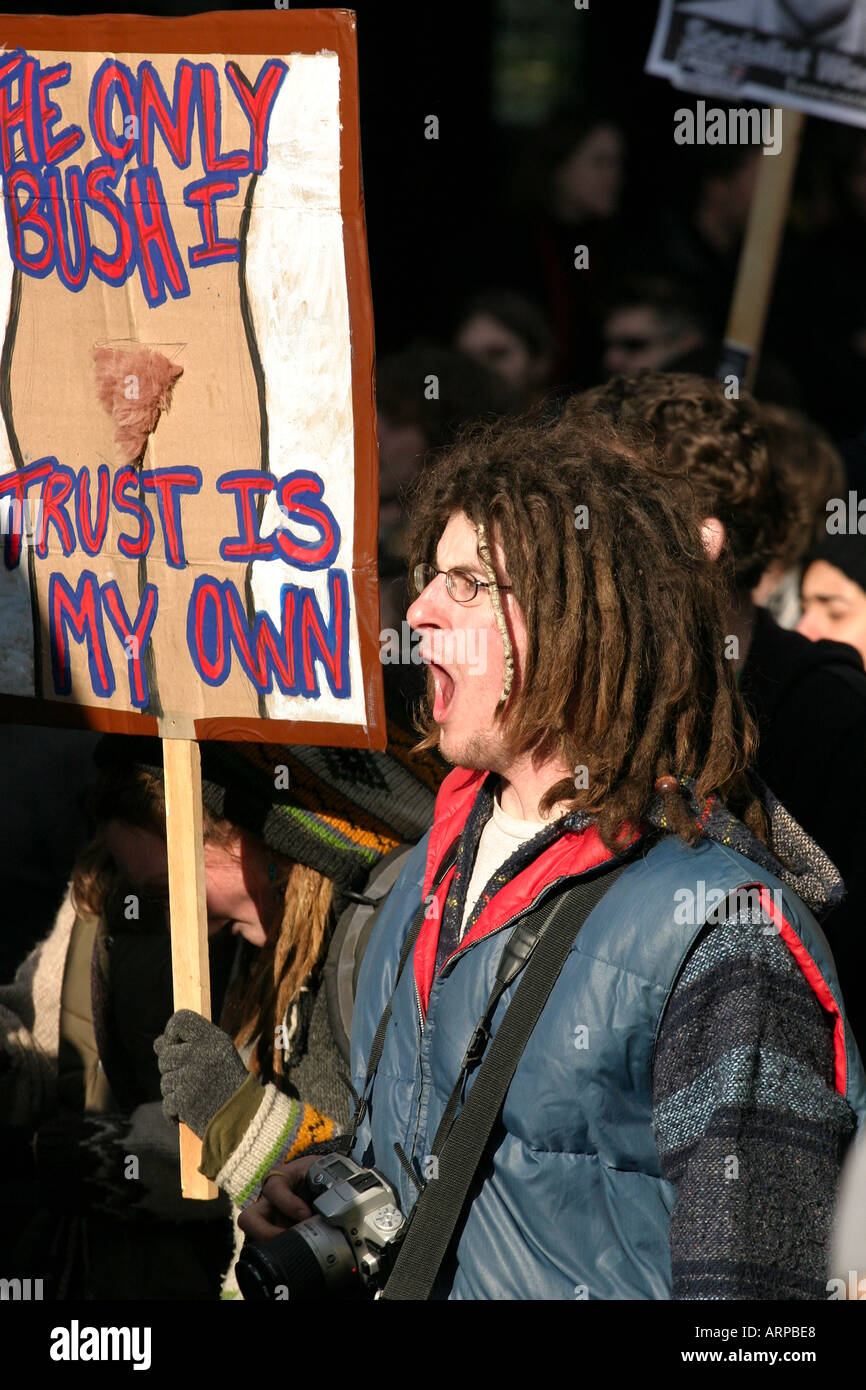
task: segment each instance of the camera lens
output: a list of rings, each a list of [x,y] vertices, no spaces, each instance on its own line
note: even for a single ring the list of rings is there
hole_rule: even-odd
[[[314,1301],[332,1297],[350,1298],[363,1296],[364,1288],[357,1271],[352,1246],[344,1233],[319,1217],[314,1217],[265,1242],[245,1246],[236,1266],[238,1285],[245,1300],[267,1300]]]

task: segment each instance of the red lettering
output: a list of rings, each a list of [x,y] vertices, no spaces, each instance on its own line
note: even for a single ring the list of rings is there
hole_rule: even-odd
[[[84,142],[84,132],[77,126],[71,126],[54,136],[52,130],[54,124],[61,114],[61,108],[49,99],[48,92],[50,87],[68,84],[72,65],[68,62],[63,62],[54,67],[46,69],[39,75],[38,82],[41,116],[42,134],[44,145],[44,161],[46,165],[58,163],[79,148]]]
[[[86,194],[89,205],[103,215],[111,224],[116,236],[116,251],[110,259],[94,246],[92,256],[93,269],[98,275],[103,276],[112,283],[123,283],[133,256],[133,247],[131,234],[119,199],[100,186],[105,180],[116,182],[117,174],[112,164],[94,164],[88,165],[86,177]]]
[[[75,547],[74,532],[65,509],[65,504],[73,489],[74,483],[74,476],[70,470],[58,464],[45,484],[42,492],[39,531],[36,552],[40,559],[48,555],[47,535],[49,524],[53,523],[57,529],[64,556],[71,554]]]
[[[195,468],[166,468],[153,470],[145,470],[142,474],[142,488],[156,493],[158,510],[163,530],[166,557],[168,564],[175,568],[180,568],[186,565],[180,510],[180,493],[198,493],[202,480],[201,470]]]
[[[300,632],[306,693],[318,696],[318,683],[314,672],[312,645],[314,641],[318,654],[325,664],[331,689],[335,695],[342,695],[347,688],[348,676],[347,653],[348,637],[346,619],[348,609],[345,577],[340,570],[331,570],[328,575],[331,616],[326,628],[323,623],[323,618],[314,594],[308,590],[303,592],[300,615]]]
[[[106,648],[99,601],[99,587],[94,573],[83,570],[77,588],[74,592],[60,573],[51,574],[49,586],[49,632],[55,689],[57,694],[69,694],[71,690],[71,671],[66,629],[70,626],[78,641],[86,640],[88,660],[92,687],[97,696],[109,697],[116,686]]]
[[[143,659],[158,607],[158,593],[155,585],[148,583],[144,588],[135,622],[131,625],[116,581],[111,581],[102,588],[102,599],[109,617],[123,645],[128,661],[131,703],[141,709],[148,703],[149,693]]]
[[[313,472],[301,471],[284,476],[279,482],[277,489],[278,506],[289,518],[298,517],[319,531],[320,542],[305,541],[282,530],[275,532],[272,538],[279,549],[292,564],[305,569],[323,568],[332,563],[339,549],[340,533],[336,519],[328,506],[320,500],[324,487],[322,480]],[[313,498],[312,502],[300,501],[302,497]]]
[[[91,123],[94,137],[102,153],[113,160],[125,162],[129,159],[135,144],[134,126],[122,140],[115,135],[111,122],[111,109],[118,95],[122,98],[121,107],[125,121],[134,116],[135,104],[129,72],[125,67],[112,60],[106,60],[99,72],[92,90],[91,103]]]
[[[118,470],[115,475],[112,492],[115,507],[119,510],[137,517],[139,521],[139,535],[134,541],[124,534],[118,537],[118,548],[122,554],[130,558],[137,558],[147,554],[153,535],[153,524],[147,508],[139,498],[133,499],[126,496],[127,489],[132,486],[139,492],[140,480],[137,471],[131,467],[125,467]]]
[[[267,133],[273,105],[287,71],[287,66],[282,60],[270,59],[263,66],[252,90],[236,65],[226,64],[226,74],[250,124],[252,133],[252,145],[249,157],[253,172],[262,172],[267,165]]]
[[[79,471],[75,498],[77,530],[82,547],[88,555],[93,556],[99,553],[104,543],[107,530],[111,481],[109,468],[104,464],[100,464],[97,471],[97,513],[95,525],[91,523],[90,478],[89,468],[84,467]]]
[[[221,155],[218,150],[218,138],[217,133],[220,127],[220,107],[216,73],[210,65],[204,64],[199,66],[199,80],[202,118],[200,131],[203,135],[203,145],[202,152],[204,169],[212,173],[236,170],[246,173],[250,172],[247,152],[235,151],[229,154]]]
[[[142,277],[142,286],[151,308],[161,303],[166,299],[165,283],[170,284],[175,298],[187,294],[189,287],[167,212],[164,193],[157,171],[138,168],[127,172],[126,199],[138,239],[138,259]]]
[[[282,632],[279,638],[267,613],[256,613],[251,631],[238,594],[233,584],[228,580],[224,588],[225,598],[235,643],[242,665],[261,693],[271,688],[271,669],[275,672],[280,689],[285,693],[295,693],[293,634],[295,591],[291,585],[284,585],[281,592],[282,608]],[[255,656],[252,650],[251,637],[255,647]]]
[[[51,227],[39,210],[40,188],[38,177],[30,170],[18,168],[7,174],[5,181],[7,196],[6,200],[7,214],[11,224],[13,257],[19,267],[35,275],[42,275],[51,264],[55,252]],[[27,230],[34,232],[42,238],[42,247],[38,253],[32,254],[27,252],[24,245],[24,234]],[[17,197],[19,186],[30,194],[30,201],[22,206]]]
[[[83,178],[81,169],[73,166],[66,170],[66,201],[63,194],[63,177],[59,169],[50,170],[47,175],[50,194],[47,202],[53,214],[57,269],[63,283],[72,290],[79,288],[86,279],[88,271],[87,255],[88,239],[83,202]],[[67,216],[70,224],[71,238],[75,248],[74,253],[70,254],[70,248],[67,244]]]
[[[221,591],[217,581],[207,575],[196,581],[191,602],[193,613],[193,633],[190,634],[188,621],[188,644],[198,671],[209,684],[220,684],[226,677],[230,663],[230,651],[225,640],[223,607]],[[213,643],[215,655],[213,661],[209,660],[205,648],[205,633]]]
[[[16,62],[8,70],[4,67],[0,84],[0,148],[4,170],[8,172],[17,164],[43,165],[46,161],[42,141],[41,118],[37,124],[37,114],[41,114],[37,79],[39,68],[39,62],[33,57],[16,55]],[[16,161],[11,134],[13,130],[20,130],[23,135],[23,158]],[[19,78],[20,84],[18,101],[10,101],[10,86],[14,76]],[[22,65],[20,73],[15,70],[18,63]]]
[[[238,517],[239,534],[237,538],[223,540],[220,546],[220,558],[235,561],[245,561],[260,556],[271,556],[275,553],[272,541],[261,537],[259,533],[258,518],[253,498],[254,493],[272,491],[275,482],[270,475],[258,472],[250,473],[239,471],[223,475],[217,480],[217,490],[222,493],[233,493]]]
[[[185,167],[189,164],[192,128],[191,115],[191,102],[193,90],[194,66],[184,58],[176,68],[174,110],[170,105],[157,73],[149,62],[142,62],[139,67],[141,132],[140,163],[147,166],[153,163],[152,138],[154,124],[158,125],[164,141],[178,166]]]
[[[189,257],[191,265],[196,266],[239,256],[239,242],[235,239],[222,239],[217,235],[215,202],[220,198],[237,195],[238,183],[236,178],[220,180],[204,180],[187,186],[184,192],[184,202],[190,206],[197,206],[203,241],[201,245],[190,248]]]

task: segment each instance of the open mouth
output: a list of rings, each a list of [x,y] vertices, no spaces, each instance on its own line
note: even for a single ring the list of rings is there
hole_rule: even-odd
[[[454,699],[456,688],[454,680],[444,668],[433,663],[429,663],[430,674],[433,680],[434,696],[432,711],[434,722],[441,723],[446,717]]]

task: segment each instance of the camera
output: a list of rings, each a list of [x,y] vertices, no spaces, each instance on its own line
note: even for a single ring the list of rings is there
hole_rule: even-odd
[[[374,1297],[383,1289],[407,1225],[398,1207],[396,1191],[376,1170],[362,1167],[346,1156],[334,1154],[315,1158],[305,1179],[314,1197],[312,1205],[319,1214],[303,1221],[273,1239],[244,1247],[236,1266],[237,1283],[245,1300],[282,1299],[309,1301],[330,1298],[349,1299]]]

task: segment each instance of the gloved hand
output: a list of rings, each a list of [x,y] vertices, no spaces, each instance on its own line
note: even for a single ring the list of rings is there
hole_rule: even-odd
[[[183,1009],[174,1013],[167,1023],[165,1031],[154,1043],[160,1072],[164,1114],[182,1121],[201,1139],[215,1114],[246,1081],[248,1074],[246,1067],[230,1038],[218,1027],[191,1010]]]

